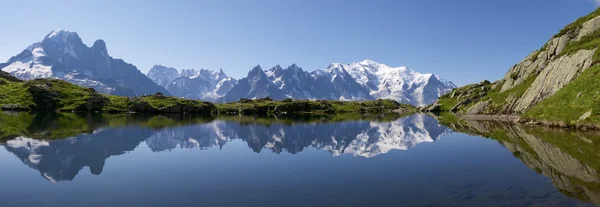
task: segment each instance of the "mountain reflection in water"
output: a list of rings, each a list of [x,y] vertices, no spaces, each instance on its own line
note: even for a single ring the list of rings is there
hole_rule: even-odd
[[[439,124],[434,118],[422,114],[418,114],[389,121],[378,121],[358,120],[337,122],[333,121],[286,122],[265,119],[261,122],[250,118],[200,119],[189,119],[178,121],[164,117],[140,118],[121,116],[87,117],[76,124],[81,117],[69,114],[59,114],[53,119],[21,114],[11,118],[14,120],[26,120],[21,125],[25,126],[21,135],[3,132],[4,137],[11,137],[2,144],[6,150],[16,155],[23,163],[40,172],[42,176],[52,182],[73,180],[80,170],[88,166],[92,174],[99,175],[103,170],[106,159],[133,151],[143,142],[154,152],[158,152],[178,148],[197,148],[204,149],[214,147],[222,148],[229,142],[236,139],[243,140],[251,150],[257,153],[267,150],[277,153],[286,152],[293,154],[299,153],[308,147],[328,151],[334,156],[345,154],[369,158],[395,150],[406,150],[420,143],[436,141],[450,132],[448,128]],[[57,136],[80,131],[81,134],[55,140],[33,139],[26,135],[38,138]],[[45,121],[34,121],[39,118]],[[0,118],[10,119],[5,116]]]
[[[86,165],[94,175],[102,174],[110,156],[137,157],[133,159],[114,159],[118,166],[110,165],[105,177],[94,179],[93,183],[108,181],[129,170],[136,176],[162,182],[175,181],[174,187],[186,186],[186,179],[171,178],[149,173],[153,171],[190,174],[202,170],[223,172],[222,177],[232,179],[239,171],[259,173],[246,176],[277,176],[279,182],[286,177],[277,173],[295,173],[301,165],[306,172],[294,176],[297,182],[304,183],[317,178],[328,180],[337,179],[337,185],[305,184],[315,189],[326,188],[342,190],[352,185],[343,178],[360,179],[352,181],[371,186],[345,192],[354,195],[349,197],[326,191],[320,192],[342,200],[352,199],[359,201],[370,196],[380,196],[379,191],[370,190],[385,188],[390,195],[382,197],[379,204],[389,204],[400,201],[409,201],[415,205],[439,205],[453,203],[458,205],[485,206],[492,203],[511,206],[536,205],[600,205],[600,134],[596,132],[580,132],[485,121],[468,121],[441,116],[436,118],[422,114],[400,117],[396,116],[370,117],[353,116],[321,117],[179,117],[124,115],[107,115],[79,116],[71,114],[40,115],[0,113],[0,145],[30,168],[39,171],[40,175],[51,182],[72,181]],[[232,185],[256,184],[254,180],[223,181],[222,186],[204,186],[205,190],[213,188],[229,191]],[[438,143],[401,153],[389,153],[395,150],[407,150],[421,143],[437,141],[453,132],[458,132]],[[181,152],[180,157],[169,156],[180,152],[155,153],[176,150],[184,148],[210,150],[194,153]],[[289,193],[308,192],[293,188],[276,189],[268,193]],[[213,168],[203,168],[200,162],[196,165],[181,167],[197,160],[213,163]],[[181,169],[170,169],[170,162],[178,162],[177,158],[188,160],[177,164]],[[90,183],[84,174],[80,182],[68,183],[73,185]],[[271,163],[264,170],[252,171],[256,165],[265,167],[264,163]],[[365,172],[379,173],[381,177],[361,176]],[[259,207],[264,200],[258,198],[251,201]],[[94,189],[77,188],[85,193]],[[310,163],[322,163],[313,169]],[[218,168],[228,166],[233,172]],[[317,156],[314,151],[328,152]],[[130,168],[141,164],[147,167]],[[281,202],[292,197],[283,196]],[[194,157],[189,155],[212,156],[208,157]],[[13,176],[29,177],[20,173]],[[148,162],[137,163],[141,158]],[[494,174],[499,171],[511,174],[500,174]],[[247,156],[256,153],[262,156]],[[508,152],[520,161],[513,159]],[[412,199],[420,195],[420,199]]]

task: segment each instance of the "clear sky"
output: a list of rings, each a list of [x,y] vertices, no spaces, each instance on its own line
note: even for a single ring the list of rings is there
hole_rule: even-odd
[[[406,66],[420,72],[435,73],[460,85],[487,79],[494,80],[501,78],[509,68],[534,50],[539,48],[565,25],[594,10],[597,6],[594,0],[299,0],[188,0],[97,0],[58,0],[52,1],[32,0],[24,1],[0,0],[0,23],[0,63],[20,52],[32,43],[40,41],[52,30],[59,28],[77,32],[86,44],[91,45],[97,39],[105,39],[111,56],[122,59],[135,65],[144,73],[155,63],[180,68],[203,68],[217,70],[222,67],[230,76],[238,78],[245,76],[252,67],[259,64],[265,69],[277,64],[285,66],[295,63],[309,71],[326,67],[333,62],[347,63],[369,59],[392,66]]]

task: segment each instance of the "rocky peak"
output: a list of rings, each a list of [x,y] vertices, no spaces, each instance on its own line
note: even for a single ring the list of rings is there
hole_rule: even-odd
[[[302,71],[302,69],[298,66],[295,64],[293,64],[286,69],[290,70],[297,71]]]
[[[72,32],[60,29],[57,29],[50,32],[50,33],[45,36],[44,41],[51,41],[55,43],[65,43],[69,42],[74,43],[79,43],[83,44],[81,39],[76,32]]]
[[[148,77],[153,81],[159,85],[165,87],[169,85],[172,81],[181,76],[177,69],[174,68],[161,65],[156,65],[151,68],[147,74]]]
[[[161,65],[154,65],[149,71],[149,73],[165,72],[174,73],[178,73],[177,69],[173,68],[174,67],[169,67]]]
[[[358,64],[366,66],[370,66],[376,68],[377,68],[381,65],[384,65],[382,64],[381,64],[372,60],[366,59],[360,62],[358,62]]]
[[[262,69],[260,65],[255,66],[250,72],[249,70],[248,77],[266,77],[266,75],[264,71]]]
[[[277,71],[282,70],[282,67],[279,65],[275,65],[274,67],[269,70],[273,71]]]
[[[183,69],[181,72],[181,76],[184,77],[191,78],[195,77],[199,75],[199,71],[198,71],[194,69]]]
[[[226,78],[228,77],[224,72],[222,68],[221,68],[218,73],[218,75],[219,79]]]
[[[93,50],[99,52],[103,52],[104,55],[107,55],[107,50],[106,43],[101,39],[99,39],[95,41],[92,47]]]

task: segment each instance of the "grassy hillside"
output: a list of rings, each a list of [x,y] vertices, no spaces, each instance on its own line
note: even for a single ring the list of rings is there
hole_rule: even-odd
[[[600,128],[600,56],[600,29],[595,22],[600,22],[596,17],[600,16],[600,8],[568,25],[555,36],[539,50],[534,52],[518,64],[512,67],[503,79],[489,84],[473,84],[461,87],[446,95],[441,97],[436,104],[427,108],[430,111],[450,111],[462,115],[466,114],[493,115],[508,114],[519,115],[526,120],[538,121],[546,124],[560,126],[593,127]]]
[[[596,65],[586,70],[576,79],[557,92],[556,94],[534,106],[523,114],[524,118],[540,120],[544,120],[556,125],[563,126],[578,126],[595,125],[600,124],[600,65]]]
[[[74,112],[132,112],[155,113],[198,113],[209,114],[217,108],[212,103],[161,96],[161,94],[132,98],[107,95],[101,94],[90,88],[84,88],[61,80],[51,79],[39,79],[27,81],[20,81],[5,73],[0,74],[0,109],[4,110],[21,111],[51,111]]]

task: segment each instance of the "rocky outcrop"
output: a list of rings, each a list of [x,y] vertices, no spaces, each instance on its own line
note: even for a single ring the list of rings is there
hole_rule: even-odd
[[[88,90],[90,94],[86,101],[86,104],[82,105],[81,105],[75,110],[77,111],[94,112],[98,112],[103,110],[103,108],[110,100],[106,97],[102,95],[97,92],[92,88],[89,88]]]
[[[463,109],[465,109],[470,105],[479,101],[487,95],[488,91],[492,89],[493,85],[490,81],[485,80],[477,84],[472,84],[455,89],[451,92],[447,94],[442,96],[433,104],[427,107],[422,108],[423,111],[432,112],[446,111],[457,112]]]
[[[595,50],[581,50],[570,56],[564,56],[550,62],[546,68],[540,72],[540,73],[532,84],[522,97],[518,100],[516,106],[512,111],[517,112],[522,112],[532,106],[554,94],[563,87],[581,74],[586,69],[592,65],[592,57],[594,54]]]
[[[600,29],[600,17],[596,17],[584,23],[583,24],[577,35],[576,40],[581,40],[581,38],[587,36],[591,34],[597,30]]]

